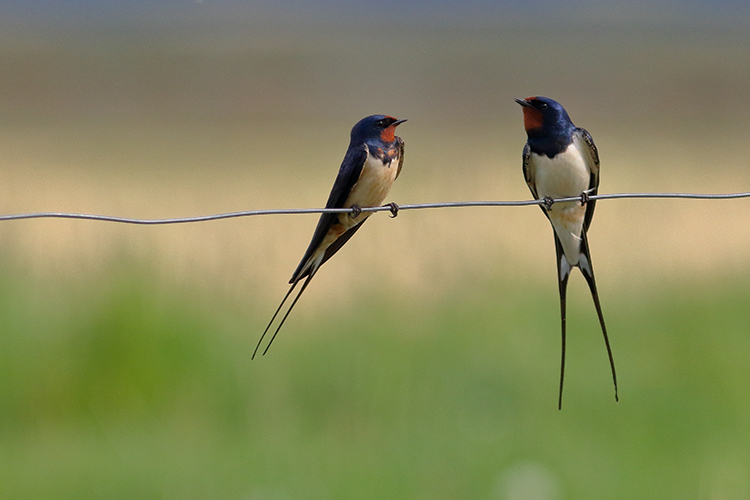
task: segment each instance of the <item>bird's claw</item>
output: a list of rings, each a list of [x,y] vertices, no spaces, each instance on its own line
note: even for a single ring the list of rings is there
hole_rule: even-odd
[[[586,190],[582,192],[581,197],[581,206],[585,206],[590,200],[590,196],[593,191],[594,190]]]
[[[357,205],[354,205],[350,207],[351,211],[350,216],[352,219],[356,219],[362,212],[362,211],[361,207]]]
[[[385,206],[390,206],[390,214],[391,212],[390,218],[394,218],[397,217],[400,208],[397,203],[393,202],[390,203]]]
[[[550,210],[552,207],[554,203],[554,202],[553,198],[549,196],[545,196],[543,199],[544,206],[545,206],[547,210]]]

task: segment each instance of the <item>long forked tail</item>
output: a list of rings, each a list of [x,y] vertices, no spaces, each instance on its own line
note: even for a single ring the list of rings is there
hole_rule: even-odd
[[[561,332],[562,338],[560,375],[559,384],[558,409],[561,410],[562,406],[562,401],[564,381],[566,353],[566,291],[571,269],[570,265],[565,257],[561,242],[555,233],[556,260],[557,264],[561,317]]]
[[[293,282],[291,286],[278,307],[261,336],[256,346],[251,359],[255,359],[254,358],[264,338],[280,311],[286,301],[296,286],[298,282]]]
[[[265,349],[262,354],[265,355],[276,337],[287,318],[296,304],[300,297],[307,287],[312,278],[314,274],[314,272],[307,277],[300,290],[287,311],[283,317]]]
[[[607,351],[612,374],[616,402],[619,402],[617,378],[614,360],[602,312],[595,281],[593,269],[588,246],[586,233],[582,232],[581,255],[579,262],[579,267],[589,286],[596,310],[602,331]]]
[[[283,316],[274,333],[262,354],[265,355],[279,332],[284,323],[312,278],[315,273],[314,272],[307,276],[307,277],[298,293],[289,308]],[[259,340],[252,355],[251,359],[254,359],[262,342],[274,321],[277,317],[283,306],[299,282],[300,281],[294,281],[278,307]]]

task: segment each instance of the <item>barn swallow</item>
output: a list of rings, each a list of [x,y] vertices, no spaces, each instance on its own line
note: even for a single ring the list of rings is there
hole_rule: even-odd
[[[540,206],[553,227],[555,242],[561,313],[562,347],[558,406],[561,410],[565,364],[566,332],[566,288],[572,267],[578,267],[586,280],[591,292],[606,346],[614,384],[616,402],[618,398],[615,366],[597,291],[587,238],[587,233],[594,213],[595,201],[588,198],[598,192],[600,163],[597,149],[590,134],[585,129],[574,126],[562,104],[545,97],[531,97],[514,100],[523,107],[524,124],[528,139],[523,152],[523,170],[526,182],[535,199],[542,199],[546,202]],[[580,196],[582,201],[553,203],[553,199]]]
[[[290,279],[290,287],[260,338],[253,354],[254,358],[265,336],[288,298],[299,282],[305,279],[299,292],[282,318],[263,353],[265,355],[287,318],[318,269],[345,244],[373,212],[362,212],[360,208],[379,206],[383,203],[394,181],[399,177],[403,163],[404,141],[395,135],[395,128],[406,120],[383,115],[373,115],[362,119],[352,128],[350,143],[327,201],[326,208],[353,208],[351,213],[322,213],[309,245],[297,268]],[[397,213],[397,205],[391,204],[393,215]]]

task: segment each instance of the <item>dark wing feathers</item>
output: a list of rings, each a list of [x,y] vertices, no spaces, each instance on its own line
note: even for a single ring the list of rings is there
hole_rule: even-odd
[[[538,199],[538,195],[536,189],[535,180],[534,175],[530,168],[531,148],[527,142],[523,151],[523,171],[526,182],[534,199]],[[549,220],[545,207],[542,205],[539,206],[545,215]]]
[[[599,179],[599,170],[600,164],[598,152],[591,135],[584,128],[577,128],[576,132],[580,133],[581,137],[588,147],[591,158],[594,163],[590,178],[589,187],[589,194],[594,195],[598,193]],[[587,232],[592,220],[595,207],[595,200],[590,200],[587,204],[583,227],[585,232]]]
[[[325,208],[342,208],[352,189],[358,180],[369,154],[367,144],[363,143],[357,147],[350,147],[343,160],[327,202]],[[331,213],[322,213],[310,243],[297,268],[290,279],[290,284],[299,280],[310,273],[301,274],[302,269],[321,243],[331,227],[336,221],[339,214]],[[334,254],[335,250],[329,254],[326,252],[325,260]],[[347,236],[346,232],[339,240]],[[350,233],[344,242],[352,235]],[[343,242],[336,249],[340,248]]]
[[[348,230],[333,242],[326,250],[323,258],[321,262],[321,265],[333,256],[353,235],[367,220],[367,217],[360,222]]]
[[[347,152],[342,162],[337,176],[326,204],[326,208],[342,208],[352,189],[360,177],[363,167],[369,155],[369,150],[366,144],[363,143],[357,147],[351,147]]]
[[[404,141],[399,137],[395,138],[398,144],[399,152],[399,160],[397,172],[394,181],[397,179],[400,174],[403,165],[404,157]]]
[[[523,171],[525,180],[534,198],[537,199],[535,184],[532,174],[530,170],[530,162],[531,150],[530,146],[527,142],[523,151]]]

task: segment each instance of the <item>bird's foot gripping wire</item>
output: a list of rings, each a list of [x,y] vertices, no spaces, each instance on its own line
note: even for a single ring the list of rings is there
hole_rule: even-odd
[[[593,192],[594,190],[593,189],[589,189],[582,192],[581,197],[581,206],[585,206],[590,200],[590,196]]]
[[[554,203],[554,202],[553,198],[549,196],[545,196],[543,199],[543,202],[546,209],[549,210],[551,209]]]
[[[350,207],[352,211],[349,215],[352,219],[356,219],[362,212],[362,208],[358,205],[354,205]]]
[[[390,218],[394,218],[397,217],[400,208],[397,203],[393,202],[389,203],[390,204],[384,205],[390,207],[390,214],[391,212]]]

